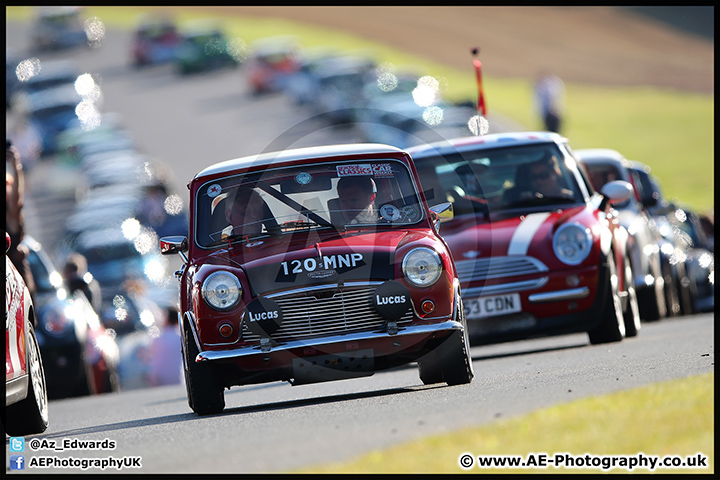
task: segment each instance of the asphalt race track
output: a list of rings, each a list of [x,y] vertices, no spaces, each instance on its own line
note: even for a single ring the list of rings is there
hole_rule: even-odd
[[[40,451],[32,451],[31,438],[26,439],[26,456],[68,458],[140,457],[141,468],[121,471],[133,473],[236,473],[275,472],[345,459],[412,439],[514,416],[552,405],[656,382],[714,371],[714,314],[704,314],[645,324],[637,337],[615,344],[591,346],[585,334],[478,347],[472,349],[475,378],[471,384],[457,387],[423,386],[415,367],[406,367],[360,379],[294,387],[279,383],[234,388],[225,392],[227,406],[222,415],[198,417],[189,409],[183,385],[55,401],[50,403],[50,428],[36,439],[47,441]],[[186,183],[201,169],[216,162],[266,151],[325,143],[346,143],[359,140],[353,129],[330,128],[290,105],[282,95],[252,98],[241,69],[181,78],[166,66],[138,71],[129,67],[129,35],[109,29],[102,49],[65,53],[102,81],[103,111],[120,113],[144,152],[171,165],[176,193],[187,197]],[[51,253],[73,201],[72,196],[58,193],[60,179],[53,177],[52,160],[46,160],[28,174],[29,232],[41,241]],[[65,439],[100,443],[107,439],[116,443],[113,450],[66,449],[59,451],[50,449],[50,441],[61,447]],[[22,51],[29,35],[23,25],[9,24],[6,30],[6,42]],[[81,473],[81,469],[53,468],[33,470],[37,473]],[[456,457],[445,460],[457,465]]]

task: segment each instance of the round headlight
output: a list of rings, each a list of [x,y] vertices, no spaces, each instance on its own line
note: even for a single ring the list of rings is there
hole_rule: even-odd
[[[226,272],[221,271],[211,274],[204,282],[202,288],[202,295],[206,302],[212,307],[219,310],[226,310],[235,307],[239,300],[242,290],[239,280],[233,275]]]
[[[410,251],[405,257],[402,264],[402,271],[407,280],[417,287],[427,287],[432,285],[439,279],[442,272],[442,261],[438,254],[432,249],[424,247],[419,247]]]
[[[553,239],[553,249],[557,257],[564,263],[570,265],[577,265],[586,259],[591,250],[592,244],[592,236],[590,230],[581,224],[573,223],[562,225],[556,232]]]

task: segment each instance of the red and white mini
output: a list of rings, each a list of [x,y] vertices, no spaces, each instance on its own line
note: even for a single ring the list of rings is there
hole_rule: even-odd
[[[586,173],[576,159],[565,137],[547,132],[522,132],[459,138],[408,149],[415,163],[429,202],[452,202],[455,218],[442,226],[441,234],[450,246],[458,271],[469,332],[472,343],[487,343],[547,335],[586,332],[592,344],[619,341],[624,337],[636,335],[640,325],[630,263],[627,256],[627,232],[619,223],[612,204],[628,199],[633,190],[628,182],[611,182],[599,193],[593,190]]]

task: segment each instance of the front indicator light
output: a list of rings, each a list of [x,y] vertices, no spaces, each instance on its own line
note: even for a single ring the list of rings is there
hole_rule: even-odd
[[[421,303],[421,309],[423,313],[428,314],[432,313],[435,309],[435,303],[430,300],[426,300]]]
[[[203,282],[202,289],[202,295],[206,302],[212,307],[218,310],[227,310],[236,306],[242,293],[242,289],[239,280],[233,275],[227,272],[221,271],[212,274]]]
[[[219,332],[222,337],[226,338],[231,336],[233,332],[233,327],[229,324],[222,324],[219,329]]]
[[[442,262],[438,254],[432,249],[425,247],[419,247],[410,251],[403,260],[402,267],[403,274],[409,282],[418,287],[428,287],[437,282],[441,275],[442,271]]]

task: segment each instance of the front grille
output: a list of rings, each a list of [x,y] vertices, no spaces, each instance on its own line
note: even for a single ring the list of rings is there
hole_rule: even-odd
[[[494,257],[456,261],[456,266],[461,284],[463,284],[490,279],[509,277],[539,273],[548,271],[548,268],[536,258],[527,256],[505,256],[503,257]]]
[[[327,288],[303,290],[269,297],[280,305],[283,320],[279,329],[271,336],[272,340],[279,342],[364,331],[374,331],[383,327],[385,319],[377,313],[373,305],[374,286],[350,287],[338,289],[337,284]],[[259,343],[260,337],[250,332],[243,321],[242,330],[243,339],[250,343]],[[397,322],[399,326],[410,323],[414,315],[410,310]]]

